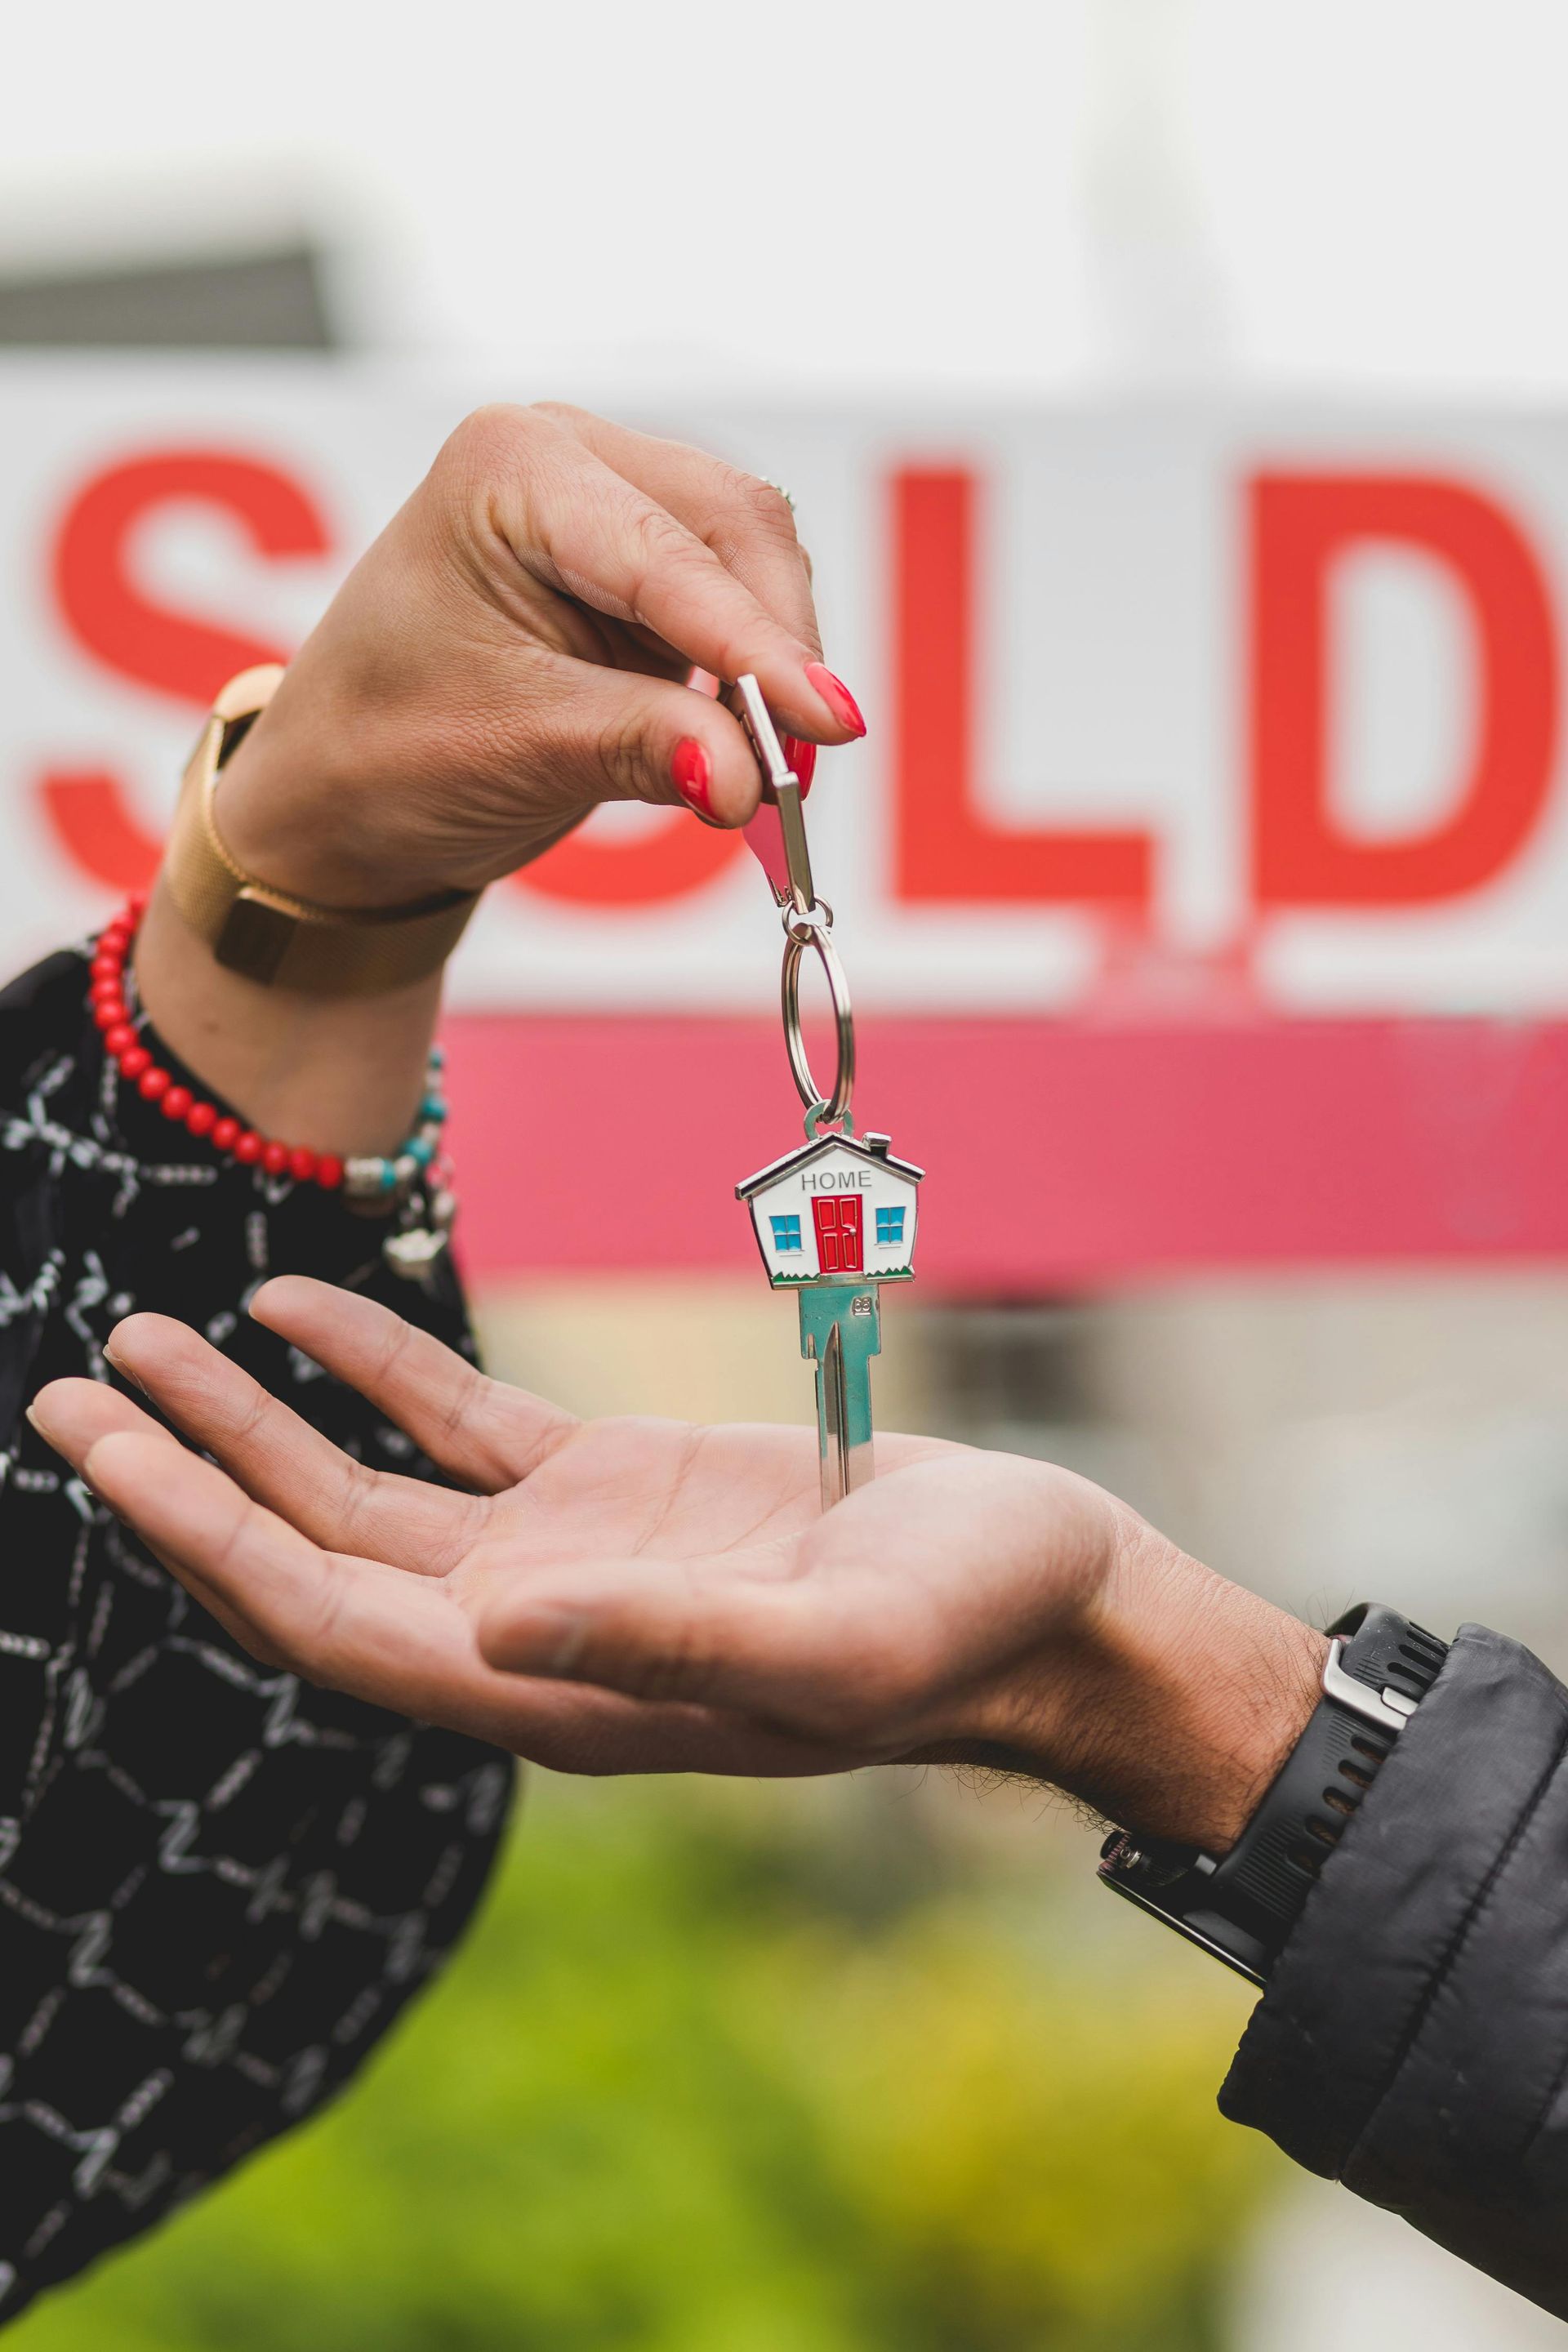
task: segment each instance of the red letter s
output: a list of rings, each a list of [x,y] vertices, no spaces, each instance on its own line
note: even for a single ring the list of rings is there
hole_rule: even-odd
[[[154,604],[139,589],[132,571],[132,545],[136,530],[163,505],[194,500],[218,508],[241,527],[258,554],[279,559],[325,555],[331,543],[321,513],[299,483],[274,467],[231,452],[161,451],[118,464],[94,476],[69,505],[53,553],[52,583],[57,608],[67,631],[83,650],[116,675],[203,710],[226,678],[244,667],[286,658],[275,646]],[[162,845],[138,824],[119,777],[108,772],[52,771],[40,779],[45,814],[56,837],[78,869],[115,892],[144,887],[155,868]]]

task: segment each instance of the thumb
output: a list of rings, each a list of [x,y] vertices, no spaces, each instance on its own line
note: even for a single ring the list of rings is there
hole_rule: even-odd
[[[927,1629],[921,1612],[889,1612],[875,1579],[849,1580],[831,1599],[809,1580],[753,1579],[723,1567],[638,1560],[574,1569],[553,1587],[535,1570],[508,1591],[489,1591],[474,1607],[477,1645],[487,1663],[501,1670],[605,1687],[645,1701],[689,1703],[721,1708],[817,1740],[887,1743],[932,1675]]]
[[[731,829],[747,824],[759,805],[762,780],[756,758],[740,722],[721,703],[682,683],[574,662],[562,663],[545,708],[534,707],[531,752],[578,804],[616,800],[685,805],[706,823]]]

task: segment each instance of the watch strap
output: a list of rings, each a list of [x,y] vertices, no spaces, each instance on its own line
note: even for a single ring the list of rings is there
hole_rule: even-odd
[[[1389,1753],[1404,1722],[1430,1687],[1447,1652],[1443,1644],[1390,1608],[1372,1603],[1352,1613],[1358,1622],[1349,1630],[1343,1619],[1332,1629],[1323,1696],[1234,1848],[1215,1868],[1215,1891],[1234,1895],[1277,1948],[1300,1915],[1308,1893]]]
[[[224,766],[269,699],[283,674],[281,667],[267,666],[242,673],[222,689],[187,768],[163,868],[163,878],[184,919],[210,947],[217,962],[257,982],[313,995],[356,996],[384,992],[423,980],[439,969],[456,946],[478,901],[478,894],[451,890],[389,909],[333,908],[307,902],[248,875],[229,852],[219,829],[215,803]]]
[[[1447,1655],[1447,1645],[1390,1607],[1363,1603],[1332,1626],[1321,1700],[1233,1849],[1222,1858],[1117,1831],[1105,1843],[1100,1874],[1105,1883],[1260,1985],[1300,1915],[1321,1870],[1359,1808],[1405,1723],[1432,1686]]]

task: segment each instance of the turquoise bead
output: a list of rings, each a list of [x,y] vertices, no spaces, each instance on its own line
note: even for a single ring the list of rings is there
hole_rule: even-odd
[[[405,1148],[405,1155],[415,1160],[422,1166],[428,1165],[434,1155],[434,1146],[427,1140],[416,1137],[409,1141]]]
[[[447,1056],[445,1047],[437,1043],[430,1048],[428,1061],[431,1067],[439,1069],[445,1066]]]
[[[435,1121],[444,1121],[447,1114],[447,1105],[443,1097],[431,1094],[424,1098],[420,1107],[419,1116],[421,1119],[429,1119]]]
[[[383,1161],[379,1181],[382,1191],[390,1191],[395,1189],[396,1180],[395,1170],[392,1161]]]

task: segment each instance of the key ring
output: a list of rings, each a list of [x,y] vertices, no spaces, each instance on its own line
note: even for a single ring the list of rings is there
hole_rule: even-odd
[[[831,940],[832,908],[816,898],[798,783],[786,758],[755,676],[742,674],[729,693],[729,704],[746,730],[762,770],[763,803],[747,832],[766,874],[784,924],[785,943],[781,979],[781,1001],[787,1054],[794,1080],[806,1109],[806,1134],[814,1140],[822,1124],[839,1126],[853,1136],[850,1113],[855,1075],[854,1024],[847,977]],[[805,1049],[800,1017],[800,966],[807,947],[815,950],[826,981],[836,1024],[837,1066],[832,1091],[825,1096],[815,1080]],[[765,838],[755,830],[771,820],[774,831]]]
[[[803,913],[791,907],[785,910],[785,941],[781,976],[781,999],[785,1041],[792,1075],[806,1111],[807,1134],[813,1138],[822,1123],[849,1125],[855,1075],[855,1032],[847,980],[831,938],[831,910],[817,903]],[[800,969],[807,947],[815,950],[827,984],[836,1026],[837,1066],[832,1091],[825,1095],[816,1082],[806,1053],[800,1017]]]

